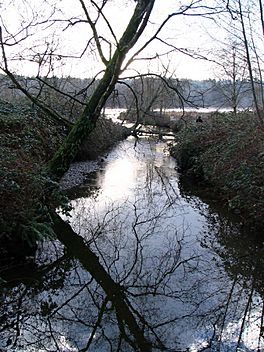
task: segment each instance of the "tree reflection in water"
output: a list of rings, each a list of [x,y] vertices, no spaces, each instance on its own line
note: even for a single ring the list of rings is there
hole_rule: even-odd
[[[1,295],[1,330],[0,348],[4,351],[177,351],[254,351],[264,349],[261,334],[263,300],[261,262],[257,262],[258,255],[255,250],[255,262],[247,253],[248,248],[239,247],[237,243],[241,233],[224,218],[217,214],[198,198],[192,197],[190,201],[179,194],[174,161],[156,150],[156,144],[142,145],[140,151],[129,151],[129,161],[137,168],[130,180],[132,189],[114,200],[108,195],[116,193],[105,189],[104,181],[107,177],[107,167],[93,184],[96,189],[93,196],[75,199],[72,203],[75,208],[71,220],[71,227],[54,216],[59,241],[43,243],[39,250],[36,266],[32,265],[31,272],[20,278],[14,274],[7,276]],[[124,149],[118,152],[124,159]]]

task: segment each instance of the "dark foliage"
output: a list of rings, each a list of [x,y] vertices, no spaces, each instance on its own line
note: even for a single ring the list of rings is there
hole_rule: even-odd
[[[176,146],[172,148],[172,155],[177,158],[181,169],[190,174],[200,177],[214,186],[219,192],[222,198],[227,202],[229,209],[241,214],[245,223],[263,225],[264,203],[264,181],[263,177],[264,173],[264,132],[257,123],[253,115],[249,113],[242,113],[237,116],[230,114],[219,114],[207,119],[201,124],[194,123],[188,126],[178,134],[178,142]]]

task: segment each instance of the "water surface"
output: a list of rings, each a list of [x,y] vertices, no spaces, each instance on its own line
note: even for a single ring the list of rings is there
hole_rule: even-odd
[[[73,166],[64,180],[73,210],[67,219],[76,233],[81,235],[89,247],[97,256],[100,264],[121,289],[123,302],[129,308],[146,339],[151,342],[153,351],[263,351],[263,243],[242,232],[240,224],[226,215],[216,203],[203,201],[180,183],[175,160],[170,157],[164,142],[145,139],[141,139],[137,142],[132,138],[117,145],[107,156],[95,162],[78,163]],[[132,351],[138,350],[126,319],[121,320],[113,304],[98,281],[80,263],[78,259],[69,255],[69,250],[57,241],[47,241],[40,246],[36,260],[27,276],[23,275],[21,279],[14,274],[1,291],[0,350],[9,351]],[[66,177],[72,178],[76,171],[82,176],[73,188]]]

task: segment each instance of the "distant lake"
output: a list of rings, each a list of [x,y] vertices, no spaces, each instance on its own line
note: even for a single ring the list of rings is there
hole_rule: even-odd
[[[205,113],[221,112],[220,113],[232,112],[232,108],[219,108],[215,107],[199,108],[194,108],[186,107],[184,110],[185,114],[188,113],[198,113],[196,114]],[[119,108],[106,108],[104,112],[106,117],[111,119],[114,121],[119,122],[121,121],[117,119],[120,113],[123,112],[127,111],[127,109]],[[173,113],[173,112],[177,113],[181,113],[184,111],[180,108],[173,108],[169,109],[165,109],[164,111],[168,113]],[[154,111],[159,111],[158,109],[154,109]],[[237,109],[242,111],[246,109]]]

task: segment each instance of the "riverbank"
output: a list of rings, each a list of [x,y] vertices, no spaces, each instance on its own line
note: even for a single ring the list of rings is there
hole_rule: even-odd
[[[108,351],[110,346],[113,351],[118,351],[124,330],[120,325],[117,313],[121,301],[131,302],[131,311],[136,320],[146,322],[142,331],[153,343],[153,349],[162,344],[161,350],[182,351],[192,350],[201,351],[207,346],[224,351],[236,351],[238,346],[248,351],[256,351],[264,346],[258,340],[262,319],[263,255],[262,241],[258,247],[253,240],[245,242],[239,227],[231,219],[202,201],[199,196],[180,192],[176,162],[165,152],[166,142],[142,137],[135,146],[133,138],[127,138],[110,151],[98,169],[74,190],[70,189],[70,197],[73,208],[68,219],[72,227],[58,219],[58,232],[63,246],[54,241],[45,241],[38,252],[34,263],[19,272],[16,267],[3,277],[7,282],[3,284],[0,313],[1,326],[0,349],[16,351],[23,347],[23,351],[42,350],[87,350],[87,340],[91,340],[88,351]],[[135,349],[126,344],[123,340],[121,351],[130,351]],[[19,318],[19,344],[17,348],[17,324],[11,324]],[[97,330],[94,338],[89,339],[95,325]],[[241,335],[241,323],[244,319],[245,328]],[[123,326],[127,320],[127,315],[121,317]],[[96,327],[99,313],[100,326]]]
[[[46,208],[47,203],[61,204],[63,197],[54,184],[53,180],[48,180],[43,170],[67,134],[67,127],[60,123],[53,121],[37,109],[32,109],[30,106],[5,102],[0,102],[0,146],[1,150],[0,163],[0,237],[1,245],[0,252],[2,265],[3,258],[17,257],[31,254],[30,247],[34,247],[35,241],[44,236],[51,236],[50,220]],[[91,159],[99,155],[119,140],[126,136],[126,132],[123,127],[116,125],[109,120],[100,120],[96,129],[83,146],[78,156],[79,159]],[[48,188],[50,183],[52,192]]]
[[[229,114],[217,114],[198,123],[189,124],[177,134],[177,143],[171,150],[171,155],[177,159],[180,170],[184,173],[200,181],[205,182],[217,193],[221,200],[225,202],[229,210],[241,216],[241,220],[245,225],[261,227],[264,225],[264,184],[263,180],[264,170],[264,131],[259,126],[254,116],[249,113],[241,113],[236,116]]]
[[[1,126],[0,135],[0,146],[1,150],[0,163],[1,174],[0,175],[0,197],[1,201],[0,208],[0,237],[2,245],[0,250],[1,258],[24,255],[30,252],[28,245],[33,246],[34,238],[37,238],[43,231],[44,227],[43,218],[40,222],[40,220],[44,205],[41,203],[44,196],[44,184],[47,184],[44,176],[42,172],[44,166],[52,156],[56,149],[62,141],[66,134],[66,130],[64,126],[55,123],[39,111],[33,109],[26,105],[0,102],[0,122]]]

